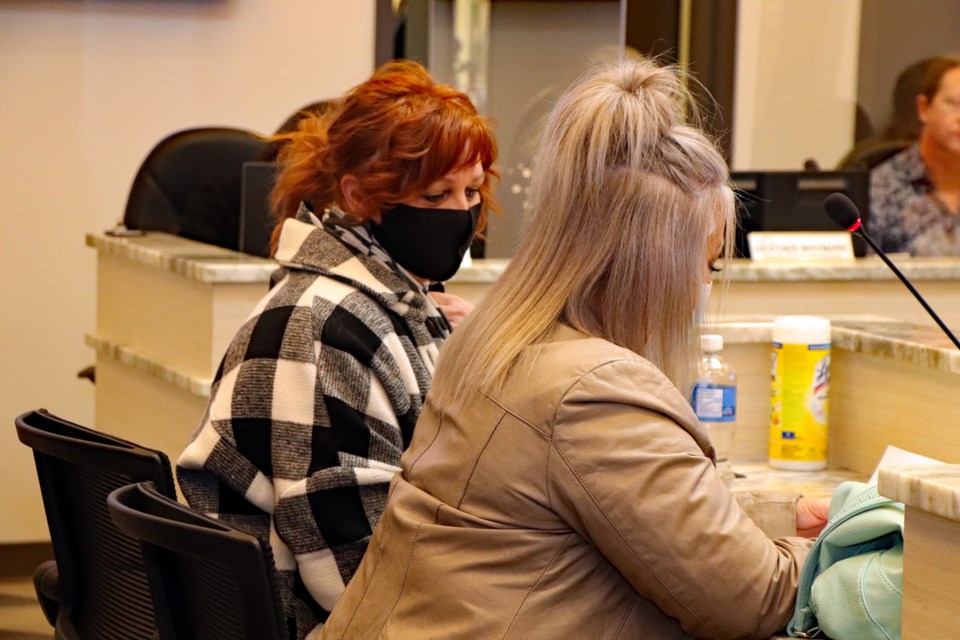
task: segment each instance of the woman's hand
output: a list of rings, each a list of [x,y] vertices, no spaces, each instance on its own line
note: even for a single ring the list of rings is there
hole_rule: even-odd
[[[429,294],[435,300],[454,329],[474,309],[474,305],[457,295],[434,291]]]
[[[830,505],[830,498],[800,498],[797,503],[797,535],[802,537],[813,538],[817,537],[824,528],[827,523]]]

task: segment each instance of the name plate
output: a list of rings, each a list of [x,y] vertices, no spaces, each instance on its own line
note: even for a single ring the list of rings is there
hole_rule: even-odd
[[[841,231],[785,231],[783,232],[750,232],[747,236],[751,259],[755,261],[812,260],[854,260],[852,237],[849,232]]]

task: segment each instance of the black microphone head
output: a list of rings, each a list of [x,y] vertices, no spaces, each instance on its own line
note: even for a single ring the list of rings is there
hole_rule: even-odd
[[[837,192],[828,195],[824,202],[824,208],[828,216],[837,224],[844,229],[852,232],[857,230],[861,226],[860,214],[855,204],[845,194]]]

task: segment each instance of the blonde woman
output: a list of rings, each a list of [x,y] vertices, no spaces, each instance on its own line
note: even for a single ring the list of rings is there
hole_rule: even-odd
[[[681,122],[686,96],[676,72],[647,61],[626,61],[591,73],[562,96],[547,122],[532,186],[532,220],[515,258],[498,284],[446,344],[411,445],[404,454],[385,511],[357,573],[323,629],[323,638],[764,638],[784,627],[792,614],[798,575],[812,541],[799,538],[769,540],[744,514],[716,474],[710,441],[686,401],[696,323],[715,263],[733,247],[734,202],[723,157],[699,131]],[[799,513],[802,526],[823,526],[823,503],[812,517]]]

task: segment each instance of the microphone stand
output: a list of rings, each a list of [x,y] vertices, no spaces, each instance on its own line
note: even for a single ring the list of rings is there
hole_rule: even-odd
[[[957,338],[924,299],[911,283],[885,254],[864,231],[862,227],[853,231],[865,240],[874,251],[878,255],[915,297],[957,348],[960,349],[960,342]]]

